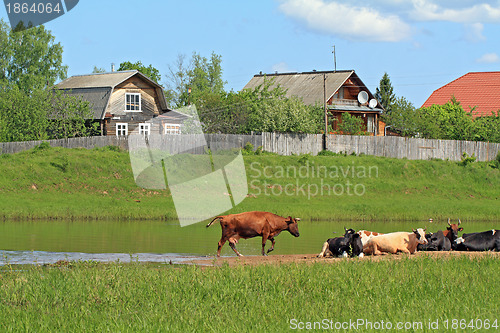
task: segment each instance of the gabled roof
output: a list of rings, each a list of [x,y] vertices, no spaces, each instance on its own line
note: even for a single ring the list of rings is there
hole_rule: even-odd
[[[436,90],[432,94],[421,107],[428,107],[436,104],[441,105],[445,104],[451,100],[453,96],[461,105],[466,111],[470,111],[471,108],[476,107],[472,114],[474,118],[482,116],[490,116],[492,111],[496,111],[500,110],[500,72],[470,72],[459,78]]]
[[[77,75],[67,78],[56,85],[55,89],[64,90],[66,94],[82,97],[85,100],[90,102],[94,115],[94,119],[104,119],[105,111],[112,93],[115,87],[133,76],[137,76],[152,85],[155,89],[159,98],[160,106],[164,112],[169,109],[161,86],[137,70],[132,70],[128,71],[123,71],[103,73],[97,73],[82,75]]]
[[[264,83],[265,78],[273,79],[274,83],[271,87],[272,89],[278,85],[287,90],[286,97],[296,96],[301,97],[306,105],[313,105],[317,103],[321,105],[324,103],[323,75],[327,76],[326,77],[327,100],[335,93],[354,72],[352,69],[347,71],[320,71],[296,73],[262,74],[255,75],[245,86],[243,89],[254,89]]]

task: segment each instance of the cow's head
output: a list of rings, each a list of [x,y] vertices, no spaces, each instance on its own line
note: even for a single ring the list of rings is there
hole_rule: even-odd
[[[298,237],[300,236],[297,222],[300,221],[300,218],[293,218],[289,216],[285,221],[287,224],[287,229],[293,236]]]
[[[451,235],[450,241],[452,241],[452,242],[458,238],[458,233],[459,231],[463,231],[463,228],[458,226],[462,223],[461,222],[459,218],[458,220],[458,224],[452,224],[450,223],[450,219],[448,219],[448,224],[447,231],[448,229],[448,234]]]
[[[413,233],[416,235],[417,243],[422,244],[428,244],[428,242],[426,238],[425,232],[426,228],[422,229],[423,228],[419,228],[416,230],[412,229]]]
[[[438,232],[434,233],[426,234],[426,238],[428,242],[428,246],[426,248],[427,250],[432,251],[437,251],[439,246],[442,241],[442,237],[443,239],[444,237],[441,232]]]
[[[344,237],[348,238],[348,237],[353,235],[357,233],[356,232],[354,229],[347,229],[344,227],[345,232]]]

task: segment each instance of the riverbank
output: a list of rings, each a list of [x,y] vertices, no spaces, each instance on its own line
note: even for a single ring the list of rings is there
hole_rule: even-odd
[[[282,215],[292,215],[311,220],[426,220],[430,218],[446,221],[448,217],[469,220],[498,221],[500,214],[500,170],[491,168],[487,162],[477,162],[464,166],[454,162],[437,160],[427,161],[414,161],[365,156],[297,156],[252,155],[244,156],[249,187],[249,196],[230,212],[258,210],[270,211]],[[132,173],[128,153],[112,147],[88,150],[43,147],[19,153],[0,155],[0,219],[53,219],[104,220],[109,219],[132,220],[150,219],[159,220],[177,220],[170,190],[145,190],[135,184]]]
[[[309,325],[336,325],[363,320],[354,330],[366,332],[381,330],[365,325],[369,322],[376,325],[391,323],[394,330],[398,323],[417,325],[405,330],[428,331],[428,325],[438,325],[437,331],[453,330],[451,325],[467,324],[467,330],[473,331],[480,325],[498,326],[498,320],[500,291],[493,287],[500,283],[498,272],[500,268],[498,257],[484,254],[478,257],[454,256],[443,258],[428,256],[395,256],[400,260],[372,260],[368,258],[343,260],[325,259],[321,262],[302,264],[291,262],[278,265],[233,265],[227,264],[214,268],[186,265],[119,263],[73,262],[47,266],[0,266],[0,327],[14,331],[154,331],[194,332],[215,331],[248,332],[265,331],[280,332]],[[337,330],[350,330],[340,326]]]

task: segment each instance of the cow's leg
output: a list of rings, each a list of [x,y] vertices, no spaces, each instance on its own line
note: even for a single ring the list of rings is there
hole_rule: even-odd
[[[263,234],[262,239],[262,254],[263,256],[267,256],[266,252],[265,251],[265,245],[268,238],[268,235],[267,234]]]
[[[317,257],[322,258],[326,256],[326,252],[327,252],[329,246],[327,241],[323,245],[322,249],[320,253],[320,254],[317,255]]]
[[[373,255],[381,255],[385,254],[385,253],[379,250],[377,245],[375,244],[374,243],[373,250]]]
[[[400,251],[406,254],[411,254],[411,252],[405,247],[398,249]]]
[[[240,256],[244,256],[243,255],[239,253],[235,246],[236,242],[234,239],[230,239],[229,242],[229,244],[232,249],[236,254],[236,255],[242,257]]]
[[[267,252],[268,253],[274,250],[275,241],[274,237],[269,237],[268,239],[272,241],[272,245],[271,248],[268,249]]]
[[[226,240],[224,237],[218,242],[217,257],[220,257],[220,254],[222,246],[225,244]]]

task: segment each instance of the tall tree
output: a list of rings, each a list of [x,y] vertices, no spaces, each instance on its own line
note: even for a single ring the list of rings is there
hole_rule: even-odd
[[[63,48],[60,43],[55,43],[55,38],[43,25],[24,30],[17,32],[12,31],[4,21],[0,18],[0,85],[4,86],[13,84],[18,86],[20,90],[30,94],[36,89],[40,89],[52,86],[57,80],[66,78],[67,72],[67,66],[62,64],[62,56]]]
[[[138,61],[134,63],[128,62],[130,61],[126,61],[121,63],[118,69],[118,71],[132,70],[137,70],[148,77],[152,80],[158,83],[160,82],[161,78],[160,71],[151,65],[147,66],[143,65],[141,61]]]
[[[207,58],[195,52],[194,52],[187,66],[185,63],[185,55],[179,55],[174,67],[170,66],[166,85],[169,90],[166,95],[170,97],[173,105],[178,107],[196,103],[198,109],[202,109],[204,105],[209,103],[209,101],[222,96],[226,94],[224,87],[226,83],[222,78],[223,71],[222,68],[222,57],[212,52],[210,58]]]
[[[376,89],[375,97],[382,105],[388,114],[392,111],[393,106],[396,101],[396,96],[395,96],[393,87],[389,76],[386,71],[380,81],[379,85]]]

